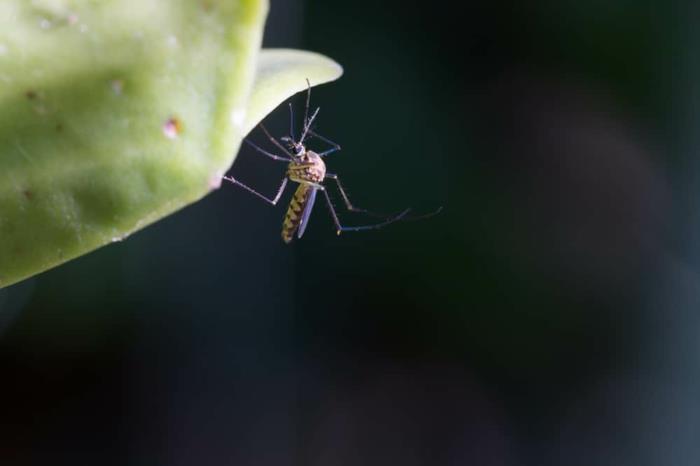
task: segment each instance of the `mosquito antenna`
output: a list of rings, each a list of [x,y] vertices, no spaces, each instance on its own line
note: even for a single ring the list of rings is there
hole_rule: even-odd
[[[304,124],[306,127],[308,119],[308,114],[310,103],[311,86],[310,83],[309,79],[307,77],[306,81],[307,85],[307,95],[305,108],[304,119]],[[303,141],[303,136],[302,139]]]
[[[292,158],[292,155],[282,144],[278,142],[276,138],[273,137],[262,123],[259,124],[259,125],[269,139],[274,144]]]
[[[290,123],[290,135],[293,141],[297,140],[296,139],[294,132],[294,122],[293,107],[291,102],[289,102],[288,107],[289,105]]]
[[[310,129],[311,125],[319,112],[320,108],[316,108],[316,109],[308,121],[306,121],[303,132],[301,138],[299,142],[301,144],[305,140],[306,136]]]

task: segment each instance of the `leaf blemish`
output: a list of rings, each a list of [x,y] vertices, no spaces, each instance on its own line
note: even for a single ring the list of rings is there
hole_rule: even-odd
[[[166,137],[170,139],[174,139],[178,137],[178,135],[182,133],[183,127],[181,121],[176,117],[172,116],[163,124],[162,129],[163,133]]]

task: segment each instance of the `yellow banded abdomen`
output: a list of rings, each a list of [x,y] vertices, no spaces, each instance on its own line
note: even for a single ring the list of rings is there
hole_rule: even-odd
[[[300,224],[302,213],[308,201],[311,189],[311,187],[303,184],[301,184],[294,193],[284,219],[281,236],[285,243],[290,243]]]

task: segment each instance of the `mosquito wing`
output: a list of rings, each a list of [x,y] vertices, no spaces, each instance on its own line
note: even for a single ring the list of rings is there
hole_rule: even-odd
[[[302,213],[297,235],[300,239],[304,233],[307,226],[310,215],[314,205],[317,191],[318,188],[312,187],[310,190],[306,204]]]

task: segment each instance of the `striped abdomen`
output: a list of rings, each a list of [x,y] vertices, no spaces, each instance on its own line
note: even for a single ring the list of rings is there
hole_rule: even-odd
[[[292,198],[283,223],[282,232],[281,236],[285,243],[290,243],[302,220],[302,216],[310,196],[314,188],[305,184],[300,184]]]

